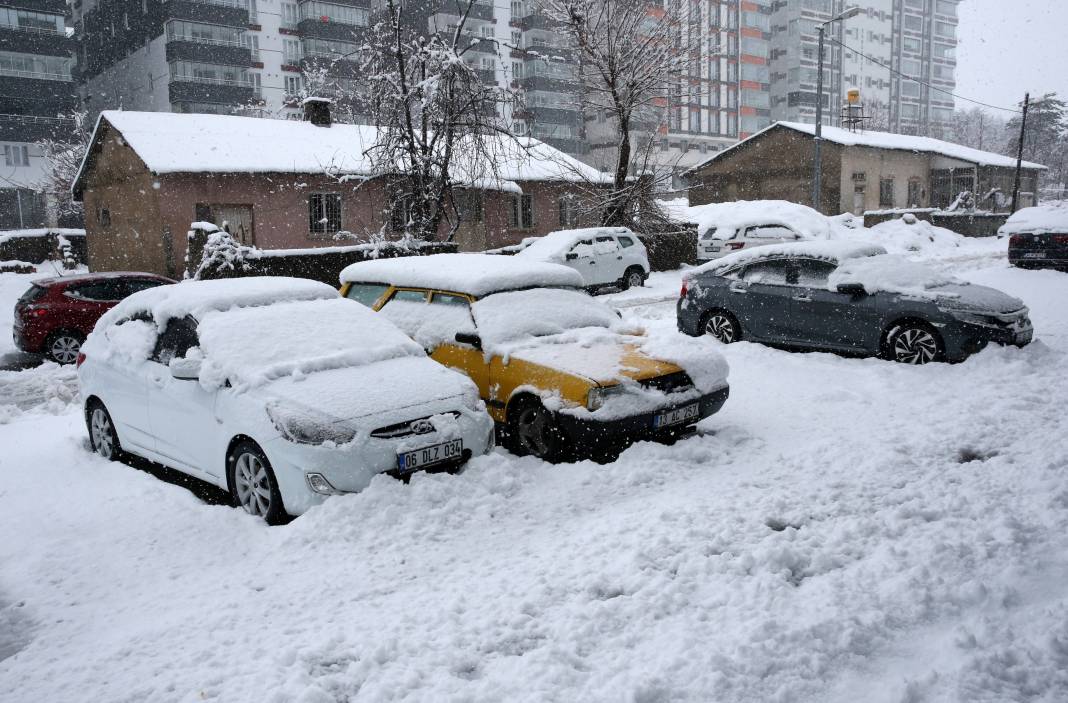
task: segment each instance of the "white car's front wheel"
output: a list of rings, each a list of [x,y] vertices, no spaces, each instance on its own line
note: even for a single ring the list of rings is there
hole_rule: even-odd
[[[269,524],[274,525],[286,522],[289,516],[286,514],[274,474],[269,462],[260,448],[252,442],[244,441],[237,444],[232,451],[230,465],[230,482],[232,495],[236,503],[249,514],[261,518]]]

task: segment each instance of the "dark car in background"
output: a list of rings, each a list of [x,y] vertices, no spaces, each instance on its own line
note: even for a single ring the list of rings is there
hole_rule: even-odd
[[[82,342],[93,329],[99,317],[123,299],[135,292],[175,282],[170,279],[148,273],[126,272],[111,272],[95,274],[82,274],[36,280],[15,304],[13,333],[15,345],[24,352],[43,353],[59,364],[70,364],[76,361]]]
[[[1008,258],[1011,265],[1022,268],[1055,268],[1068,272],[1068,208],[1060,203],[1053,203],[1024,208],[1013,214],[999,230],[999,237],[1008,237]]]
[[[880,246],[831,242],[808,242],[770,246],[730,255],[686,274],[677,308],[679,330],[694,337],[707,333],[726,343],[744,339],[789,347],[883,356],[903,363],[920,364],[938,360],[961,361],[991,343],[1022,346],[1032,341],[1033,329],[1023,302],[992,288],[960,282],[903,257],[891,256]]]

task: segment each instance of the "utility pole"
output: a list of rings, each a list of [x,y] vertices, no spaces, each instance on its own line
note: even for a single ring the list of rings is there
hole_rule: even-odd
[[[983,150],[984,122],[985,112],[979,110],[979,123],[978,130],[979,128],[978,141],[978,148],[981,152]]]
[[[855,16],[861,12],[860,8],[855,6],[845,10],[828,20],[818,25],[818,68],[816,98],[816,116],[815,121],[812,208],[820,212],[822,166],[821,161],[822,129],[822,119],[823,107],[822,102],[823,78],[824,37],[826,27],[835,22],[840,22]]]
[[[1011,212],[1014,213],[1018,210],[1018,201],[1021,182],[1022,160],[1027,116],[1029,105],[1029,93],[1026,93],[1023,108],[1019,141],[1017,163],[1015,172]]]

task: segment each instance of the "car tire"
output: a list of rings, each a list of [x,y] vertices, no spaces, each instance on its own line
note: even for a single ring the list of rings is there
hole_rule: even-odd
[[[643,287],[646,277],[642,269],[636,266],[628,268],[620,282],[619,287],[624,291],[634,287]]]
[[[236,505],[251,515],[262,518],[269,526],[287,523],[290,517],[285,511],[282,499],[275,476],[268,460],[258,445],[250,441],[241,441],[234,446],[230,454],[228,465],[230,493]]]
[[[68,365],[76,362],[84,337],[79,333],[62,330],[54,332],[48,336],[45,346],[45,352],[48,357],[60,365]]]
[[[508,430],[512,451],[518,455],[531,455],[550,462],[559,461],[564,455],[567,442],[552,413],[536,398],[519,399],[514,408],[509,408],[508,419]]]
[[[736,318],[730,313],[724,310],[717,309],[706,314],[702,320],[701,333],[712,336],[724,344],[728,344],[742,340],[742,329]]]
[[[944,347],[940,336],[936,330],[926,323],[915,321],[908,321],[894,326],[886,336],[885,353],[889,359],[901,363],[919,365],[941,360],[944,354]]]
[[[123,453],[113,421],[108,411],[102,402],[94,398],[87,404],[85,416],[92,449],[104,459],[108,461],[115,461],[120,459]]]

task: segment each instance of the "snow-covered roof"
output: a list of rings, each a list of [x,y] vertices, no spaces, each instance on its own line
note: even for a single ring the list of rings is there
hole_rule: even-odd
[[[431,288],[456,292],[479,297],[502,291],[539,287],[583,287],[583,278],[577,271],[562,265],[524,260],[514,256],[457,253],[382,259],[354,263],[343,269],[340,275],[341,282],[373,282],[405,287]]]
[[[338,292],[330,286],[320,282],[305,279],[269,276],[203,281],[186,280],[172,285],[160,286],[135,293],[126,298],[104,315],[97,324],[98,329],[136,313],[148,312],[160,327],[169,319],[191,316],[197,319],[209,312],[229,310],[235,308],[269,305],[276,302],[316,300],[338,298]]]
[[[1004,225],[998,231],[998,235],[1009,235],[1019,233],[1068,233],[1068,200],[1064,201],[1053,201],[1032,207],[1024,208],[1011,215]]]
[[[379,130],[375,126],[339,124],[323,127],[308,122],[222,115],[124,111],[105,111],[100,114],[94,133],[93,144],[82,163],[74,188],[78,194],[92,152],[98,148],[97,139],[105,122],[113,127],[153,173],[272,173],[317,174],[326,172],[336,176],[369,177],[382,174],[375,171],[367,151],[378,140]],[[609,176],[536,139],[492,136],[494,178],[485,176],[491,171],[483,164],[464,167],[462,145],[457,148],[458,160],[453,175],[463,183],[483,188],[518,191],[517,181],[573,181],[609,183]]]
[[[935,154],[983,166],[990,166],[1015,168],[1017,159],[927,137],[870,131],[854,132],[837,127],[825,126],[822,130],[822,140],[845,146],[857,146]],[[779,121],[718,153],[686,171],[692,173],[730,152],[772,130],[782,128],[793,130],[811,136],[815,135],[815,125],[800,123]],[[1031,170],[1046,170],[1044,165],[1024,161],[1021,167]]]
[[[717,237],[728,238],[738,229],[756,225],[784,225],[809,238],[826,239],[831,236],[831,224],[827,217],[807,206],[782,200],[759,200],[718,203],[690,206],[686,200],[661,201],[669,217],[678,222],[697,224],[698,237],[713,228],[717,229]]]
[[[561,230],[551,232],[541,237],[531,238],[529,242],[516,256],[533,260],[546,260],[564,253],[573,247],[579,241],[591,239],[598,236],[624,235],[634,237],[634,233],[629,229],[624,227],[594,227],[588,228]]]
[[[687,276],[695,275],[707,272],[718,273],[735,267],[739,265],[769,259],[788,257],[806,257],[830,262],[836,264],[848,259],[882,255],[888,253],[884,247],[874,244],[840,240],[836,241],[806,241],[769,245],[746,249],[727,255],[687,272]]]

